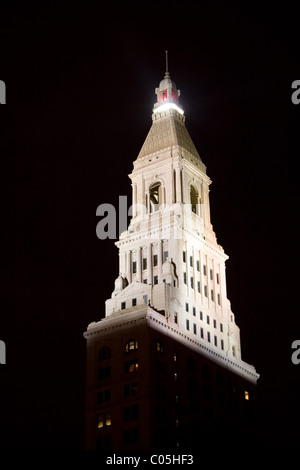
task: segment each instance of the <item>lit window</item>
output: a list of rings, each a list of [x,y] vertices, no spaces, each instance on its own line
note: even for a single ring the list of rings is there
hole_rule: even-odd
[[[163,351],[163,346],[161,342],[160,341],[156,341],[156,351],[162,353],[163,353],[164,349]]]
[[[163,101],[167,100],[168,96],[167,90],[164,90],[162,93],[162,97]]]
[[[102,413],[97,416],[97,428],[101,428],[111,426],[111,414],[109,413]]]
[[[244,392],[245,400],[249,400],[250,399],[249,392],[247,391]]]
[[[125,373],[132,373],[138,370],[138,361],[137,359],[133,359],[135,360],[127,361],[124,363],[124,367]]]
[[[128,341],[125,346],[125,352],[127,352],[134,351],[138,349],[138,341],[134,339],[132,339]]]

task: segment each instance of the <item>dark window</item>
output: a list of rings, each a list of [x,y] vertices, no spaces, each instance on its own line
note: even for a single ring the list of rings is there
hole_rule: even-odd
[[[194,280],[192,276],[190,279],[190,283],[192,290],[194,287]]]
[[[147,268],[147,258],[143,258],[143,270],[146,270]]]
[[[190,256],[190,266],[193,267],[193,258],[194,257]]]
[[[187,252],[183,251],[183,262],[186,262],[186,253]]]
[[[135,445],[139,443],[139,432],[138,428],[134,428],[132,429],[128,429],[123,432],[123,444],[126,446]]]
[[[200,281],[197,281],[197,290],[199,294],[200,292]]]
[[[168,258],[168,251],[164,251],[163,256],[163,261],[166,262]]]
[[[138,393],[138,383],[136,382],[133,383],[124,385],[124,396],[126,397],[130,396],[135,395]]]
[[[190,320],[186,319],[186,329],[189,330],[189,321]]]
[[[102,361],[105,360],[110,359],[111,355],[110,348],[106,346],[99,350],[98,355],[98,361]]]
[[[98,436],[96,439],[96,450],[110,450],[111,448],[111,436],[109,435],[106,435],[102,436]]]
[[[154,267],[158,265],[158,255],[153,255],[153,265]]]
[[[210,269],[210,279],[213,280],[213,271],[214,270]]]
[[[161,361],[157,359],[155,361],[155,367],[156,371],[162,374],[163,374],[165,370],[164,366],[164,362]]]
[[[198,259],[196,262],[197,271],[200,271],[200,264]]]
[[[158,284],[158,276],[154,276],[154,283],[153,281],[154,285]]]
[[[190,188],[190,199],[192,211],[193,212],[196,214],[198,213],[197,207],[198,203],[198,194],[196,190],[192,185]]]
[[[183,279],[185,285],[186,283],[186,272],[183,273]]]
[[[159,183],[154,183],[150,188],[149,192],[150,204],[150,212],[152,213],[156,211],[158,211],[161,198],[161,184]]]
[[[132,264],[132,272],[135,273],[136,273],[137,269],[137,264],[135,260]]]
[[[126,307],[126,302],[122,302],[121,305],[121,309],[125,309]]]
[[[203,273],[206,277],[206,265],[203,265]]]
[[[132,300],[132,306],[136,306],[137,304],[137,299],[135,298],[133,299]]]
[[[98,380],[104,380],[110,378],[111,374],[111,367],[109,366],[101,368],[98,369]]]
[[[97,404],[102,404],[104,402],[109,402],[110,400],[110,390],[105,390],[103,391],[98,391],[97,394]]]

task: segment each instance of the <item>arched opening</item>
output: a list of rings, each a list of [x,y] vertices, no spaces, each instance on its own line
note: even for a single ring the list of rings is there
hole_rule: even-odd
[[[111,355],[110,348],[108,347],[103,347],[103,348],[99,350],[98,355],[98,360],[101,361],[105,360],[110,359]]]
[[[150,212],[151,213],[155,212],[159,210],[159,206],[161,202],[161,183],[157,182],[150,186],[149,192]]]
[[[190,200],[192,211],[193,213],[198,214],[198,193],[194,186],[191,185],[190,190]]]

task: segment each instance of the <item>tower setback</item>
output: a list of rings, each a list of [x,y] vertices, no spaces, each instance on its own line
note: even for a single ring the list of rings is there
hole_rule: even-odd
[[[119,250],[119,275],[116,279],[113,291],[105,306],[105,319],[90,323],[84,335],[87,341],[86,436],[86,448],[103,450],[144,449],[178,450],[197,447],[201,443],[209,442],[210,432],[229,432],[240,438],[254,432],[256,383],[258,378],[255,368],[242,360],[239,329],[227,297],[225,263],[228,257],[218,243],[210,218],[209,189],[211,180],[186,128],[184,112],[179,101],[180,93],[167,71],[155,92],[157,96],[152,115],[152,125],[129,176],[132,184],[132,217],[127,230],[122,233],[116,244]]]

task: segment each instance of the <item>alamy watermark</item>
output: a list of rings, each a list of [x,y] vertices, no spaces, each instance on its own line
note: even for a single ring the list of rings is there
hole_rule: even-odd
[[[300,80],[294,80],[291,86],[292,89],[295,89],[291,96],[291,100],[293,104],[298,105],[300,102]]]
[[[6,89],[5,82],[1,80],[0,81],[0,104],[6,104]]]
[[[191,213],[198,215],[202,214],[203,204],[185,204],[175,203],[170,205],[164,204],[161,205],[155,204],[148,207],[142,204],[137,204],[131,205],[128,209],[127,200],[127,196],[119,196],[119,201],[118,214],[116,209],[112,204],[104,203],[98,206],[96,212],[96,216],[100,216],[101,218],[96,227],[96,234],[99,239],[103,240],[107,238],[117,240],[117,224],[118,226],[118,236],[128,229],[129,233],[141,234],[145,239],[155,239],[160,238],[157,233],[163,228],[164,237],[171,239],[182,239],[182,225],[184,220],[190,219]],[[197,219],[197,230],[199,234],[203,231],[203,216]],[[128,217],[133,217],[130,223],[128,227]],[[143,217],[148,215],[146,223]]]
[[[291,346],[292,349],[296,349],[295,350],[292,354],[291,359],[293,364],[297,365],[300,364],[300,340],[294,340]]]
[[[4,341],[0,340],[0,364],[6,364],[6,345]]]

